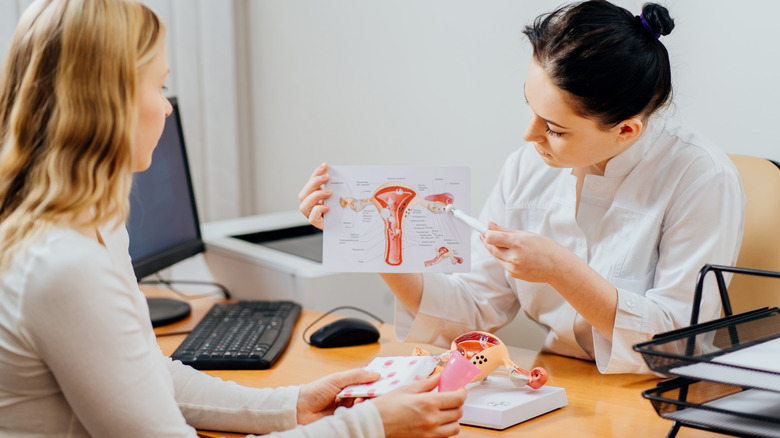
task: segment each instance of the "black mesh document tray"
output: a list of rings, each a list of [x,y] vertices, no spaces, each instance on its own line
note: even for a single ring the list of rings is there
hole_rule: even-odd
[[[697,282],[691,320],[691,326],[657,335],[650,341],[635,345],[634,350],[640,353],[652,371],[676,377],[642,393],[643,397],[649,399],[659,416],[674,421],[669,437],[675,436],[679,427],[683,426],[743,437],[780,437],[780,308],[764,308],[733,315],[723,279],[723,272],[774,277],[780,278],[780,273],[740,268],[707,265],[701,271]],[[708,272],[715,272],[726,317],[701,324],[697,323],[704,278]]]
[[[653,340],[636,345],[634,349],[642,354],[643,358],[651,369],[660,373],[695,378],[780,392],[780,308],[765,308],[723,318],[710,322],[656,336]],[[761,348],[774,344],[778,344],[775,364],[767,363],[767,368],[752,368],[739,365],[739,361],[729,360],[735,353],[751,347]]]
[[[663,418],[675,421],[681,425],[743,437],[780,437],[780,394],[773,392],[707,381],[679,377],[660,384],[654,388],[643,392],[643,396],[651,401],[657,413]]]

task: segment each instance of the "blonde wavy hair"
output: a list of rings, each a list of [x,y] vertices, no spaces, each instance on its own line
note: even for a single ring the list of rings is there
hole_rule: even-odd
[[[137,109],[135,96],[139,69],[152,59],[163,45],[165,26],[149,8],[135,1],[125,0],[38,0],[26,9],[19,21],[0,75],[0,270],[7,268],[12,257],[54,224],[98,227],[113,223],[120,225],[125,221],[129,208],[128,200],[132,182],[132,167]]]

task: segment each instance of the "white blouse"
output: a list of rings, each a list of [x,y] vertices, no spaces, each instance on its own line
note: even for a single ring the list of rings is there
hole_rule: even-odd
[[[277,431],[280,437],[340,436],[361,437],[384,437],[381,419],[372,402],[361,403],[350,409],[341,408],[333,415],[309,425],[296,427],[296,409],[299,387],[263,389],[245,387],[213,377],[164,356],[157,345],[144,296],[137,286],[128,252],[128,236],[123,226],[113,230],[102,230],[105,247],[71,229],[55,228],[27,248],[0,279],[0,437],[56,436],[61,437],[198,437],[194,428],[262,434]]]
[[[448,346],[453,338],[469,330],[493,331],[510,322],[521,309],[547,332],[542,350],[595,361],[601,373],[649,373],[647,366],[631,346],[650,339],[653,335],[689,325],[697,273],[706,263],[733,265],[738,255],[744,222],[745,198],[737,170],[726,154],[706,139],[661,119],[652,124],[634,145],[608,162],[604,176],[587,175],[582,188],[578,213],[576,209],[576,178],[570,170],[548,167],[530,144],[511,154],[479,217],[483,221],[548,236],[575,253],[618,290],[618,305],[611,343],[592,328],[549,284],[531,283],[513,278],[491,256],[476,235],[472,242],[472,272],[460,274],[425,274],[419,313],[415,316],[396,302],[396,335],[402,339]],[[715,283],[705,285],[700,317],[701,322],[718,317],[721,306]]]

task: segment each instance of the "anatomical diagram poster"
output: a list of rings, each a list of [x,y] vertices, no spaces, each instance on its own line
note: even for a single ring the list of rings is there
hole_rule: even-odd
[[[404,272],[408,273],[441,272],[466,272],[470,270],[470,247],[471,229],[445,210],[448,204],[467,213],[470,209],[470,169],[465,167],[384,166],[329,166],[330,181],[324,187],[334,192],[326,202],[330,211],[324,216],[323,253],[323,268],[337,272]]]

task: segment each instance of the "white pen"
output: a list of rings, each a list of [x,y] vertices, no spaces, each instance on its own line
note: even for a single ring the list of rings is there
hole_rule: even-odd
[[[466,214],[462,211],[456,208],[451,204],[445,206],[445,211],[459,219],[481,234],[488,230],[489,228],[488,226],[482,223],[477,219]]]

